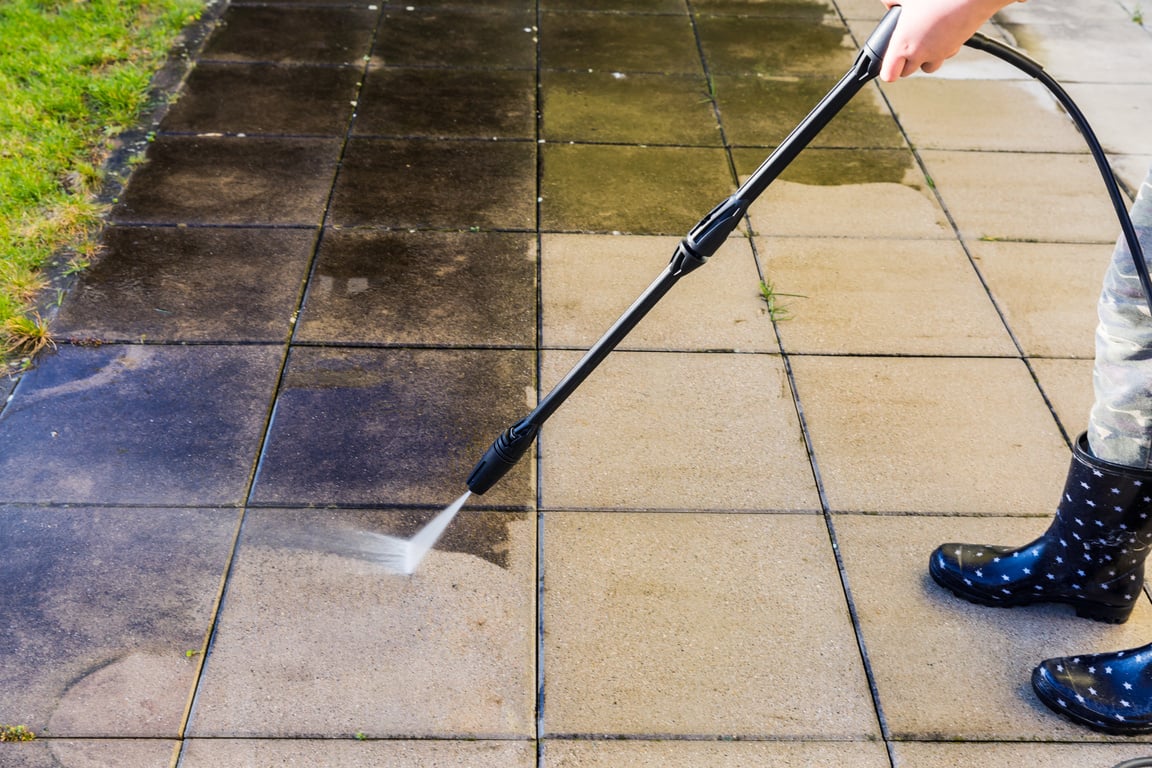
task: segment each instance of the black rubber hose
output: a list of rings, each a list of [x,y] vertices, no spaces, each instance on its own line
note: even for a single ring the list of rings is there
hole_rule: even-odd
[[[1143,757],[1130,760],[1118,764],[1113,768],[1152,768],[1152,757]]]
[[[1100,172],[1119,220],[1122,232],[1127,244],[1151,314],[1152,312],[1152,282],[1137,234],[1115,177],[1099,142],[1082,112],[1059,83],[1046,72],[1041,64],[1014,48],[980,33],[976,34],[965,43],[970,47],[986,52],[1012,65],[1042,83],[1062,105],[1074,122],[1088,146]]]

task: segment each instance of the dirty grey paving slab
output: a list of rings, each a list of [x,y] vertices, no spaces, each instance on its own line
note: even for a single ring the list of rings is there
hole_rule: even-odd
[[[542,655],[544,668],[543,722],[545,735],[682,736],[749,738],[864,739],[878,737],[878,728],[854,635],[840,593],[839,579],[823,519],[818,515],[623,514],[548,512],[544,522],[545,551]]]
[[[843,23],[822,4],[813,3],[807,17],[751,17],[699,14],[696,21],[701,46],[711,72],[719,74],[741,74],[753,76],[827,76],[830,72],[841,76],[850,68],[859,50]]]
[[[1011,359],[822,357],[793,356],[790,363],[830,508],[840,511],[990,514],[1034,514],[1049,510],[1051,488],[1062,483],[1070,453],[1052,416],[1023,361]]]
[[[296,341],[402,344],[482,345],[534,347],[536,336],[536,236],[527,233],[415,232],[329,229],[325,232],[299,324]]]
[[[359,69],[318,66],[276,66],[204,62],[197,65],[182,86],[178,101],[168,111],[161,125],[163,132],[202,132],[343,136],[355,104],[362,73]]]
[[[953,768],[958,765],[1009,765],[1021,768],[1084,768],[1088,766],[1107,768],[1125,761],[1148,757],[1150,753],[1147,745],[1124,743],[1107,744],[1053,744],[1032,742],[1020,744],[978,744],[915,742],[895,742],[893,749],[896,768]]]
[[[712,148],[547,144],[542,147],[541,207],[541,228],[546,230],[646,234],[674,234],[682,236],[719,203],[730,195],[734,188],[724,150]]]
[[[190,729],[191,737],[295,738],[420,737],[443,739],[526,739],[534,737],[536,524],[533,516],[488,513],[487,536],[505,534],[501,565],[491,556],[492,539],[476,533],[469,552],[434,549],[411,577],[395,575],[363,553],[377,543],[388,513],[272,510],[249,510],[218,627],[194,706]],[[420,746],[406,747],[419,755]]]
[[[832,89],[839,78],[826,76],[761,78],[719,75],[714,77],[716,101],[728,141],[737,146],[774,146],[783,141]],[[856,96],[812,141],[811,147],[826,147],[891,148],[905,146],[905,141],[876,87],[869,86]]]
[[[790,353],[817,354],[978,355],[1015,356],[1018,352],[962,247],[955,241],[822,238],[756,238],[756,242],[765,273],[788,317],[777,326],[785,350]]]
[[[797,17],[806,19],[819,18],[821,14],[835,13],[836,9],[831,0],[697,0],[693,4],[694,10],[703,15],[765,16],[783,18]]]
[[[671,75],[596,71],[560,72],[543,71],[541,75],[542,119],[543,137],[549,141],[567,141],[710,146],[721,146],[723,142],[709,95],[708,83],[701,73],[690,75]]]
[[[628,740],[624,741],[548,739],[544,742],[542,768],[581,766],[585,768],[612,768],[623,765],[639,768],[694,768],[707,765],[713,768],[761,767],[794,768],[813,766],[852,765],[861,768],[887,768],[890,764],[883,744],[872,742],[777,741],[761,742],[723,742],[679,740]]]
[[[542,505],[551,509],[804,510],[818,510],[820,506],[782,362],[777,355],[640,352],[619,351],[610,355],[543,427],[539,443]],[[548,351],[543,354],[541,377],[545,392],[580,359],[577,352]]]
[[[52,738],[17,744],[4,744],[0,756],[0,765],[15,768],[57,768],[62,765],[71,768],[96,768],[115,765],[119,768],[162,768],[172,764],[179,750],[179,742],[173,740],[151,739],[66,739]]]
[[[192,693],[239,520],[238,510],[88,507],[54,508],[6,505],[0,508],[0,593],[6,610],[0,628],[0,709],[5,724],[23,724],[42,737],[177,738]],[[3,744],[0,765],[4,758],[15,745]]]
[[[609,72],[642,72],[672,74],[702,74],[703,70],[694,35],[692,22],[687,15],[656,15],[573,12],[543,12],[540,21],[540,63],[543,69]]]
[[[335,740],[327,738],[280,740],[240,739],[190,739],[185,742],[181,765],[185,768],[242,768],[270,761],[284,768],[311,768],[320,764],[332,768],[371,768],[384,765],[400,768],[427,768],[431,766],[473,766],[477,768],[533,768],[536,764],[536,747],[532,741],[369,741]]]
[[[1090,412],[1094,403],[1093,374],[1093,359],[1068,360],[1064,359],[1032,359],[1030,362],[1040,386],[1051,404],[1067,434],[1072,438],[1085,430]]]
[[[125,223],[207,224],[257,224],[315,226],[320,224],[335,173],[341,145],[339,139],[159,136],[148,148],[145,164],[134,170],[126,189],[111,213],[111,221]]]
[[[528,351],[500,350],[370,349],[336,349],[296,347],[289,356],[268,439],[252,493],[253,502],[264,504],[364,504],[388,506],[407,504],[444,507],[464,491],[469,472],[495,438],[535,406],[535,353]],[[523,461],[483,498],[483,503],[524,507],[535,499],[530,461]]]
[[[1114,242],[1120,227],[1097,168],[1090,155],[1023,153],[960,152],[924,150],[921,154],[928,173],[963,237],[969,242],[992,239],[1050,242]]]
[[[547,347],[587,348],[597,341],[666,267],[681,238],[652,236],[543,235],[541,248],[543,319],[542,343]],[[759,277],[750,243],[745,237],[730,237],[705,266],[684,277],[621,342],[620,349],[730,350],[768,352],[779,350],[759,287]]]
[[[318,236],[313,229],[152,227],[108,227],[102,235],[103,252],[97,262],[83,272],[52,326],[58,338],[133,341],[248,341],[285,342],[292,330],[292,321]]]
[[[369,53],[380,12],[364,8],[329,8],[237,6],[228,9],[200,55],[202,61],[270,62],[300,64],[308,63],[336,65],[359,63]]]
[[[1152,604],[1142,598],[1130,622],[1117,626],[1081,619],[1065,606],[1035,606],[1011,609],[986,608],[962,601],[935,585],[927,574],[928,554],[942,542],[962,542],[1019,545],[1043,533],[1050,518],[949,518],[910,516],[874,517],[836,515],[834,523],[848,583],[852,593],[881,706],[893,738],[950,741],[1106,741],[1115,738],[1085,730],[1051,713],[1033,694],[1029,681],[1032,668],[1046,658],[1136,647],[1146,643],[1152,622]],[[1063,485],[1062,481],[1051,486],[1049,496],[1054,509]]]
[[[0,455],[0,494],[8,501],[69,503],[230,505],[244,502],[279,371],[281,348],[272,346],[180,346],[108,345],[96,347],[61,346],[56,352],[40,356],[36,367],[26,374],[0,418],[0,435],[6,436]]]
[[[1031,356],[1092,358],[1095,352],[1094,334],[1098,321],[1096,307],[1104,275],[1112,256],[1112,246],[1104,244],[1074,244],[987,242],[975,242],[968,245],[973,259],[1025,354]]]
[[[493,12],[489,9],[478,9],[469,3],[467,7],[418,9],[414,6],[396,7],[385,11],[372,58],[373,62],[396,66],[451,67],[473,69],[533,69],[536,64],[537,35],[535,13],[527,9],[510,8],[505,12]]]
[[[535,226],[536,144],[528,141],[446,141],[428,140],[398,141],[360,138],[349,141],[342,162],[341,171],[333,192],[330,217],[332,224],[345,227],[364,226],[467,229],[531,229]]]
[[[634,13],[669,14],[682,14],[688,12],[684,0],[541,0],[540,6],[543,10],[554,11],[616,11]]]
[[[930,185],[910,152],[906,150],[856,150],[812,148],[801,154],[767,189],[748,212],[755,234],[765,235],[939,239],[954,237],[954,232]],[[740,179],[746,179],[765,161],[770,153],[757,149],[737,149],[732,153]]]
[[[368,71],[359,98],[353,134],[404,137],[482,138],[535,138],[535,74],[530,71],[508,70],[466,70],[431,68],[375,68]]]
[[[1074,124],[1044,86],[1034,81],[959,80],[941,76],[924,76],[911,78],[882,87],[900,124],[916,147],[940,149],[1000,151],[1087,152],[1087,146]],[[1028,130],[1018,130],[1023,123],[1028,126]]]

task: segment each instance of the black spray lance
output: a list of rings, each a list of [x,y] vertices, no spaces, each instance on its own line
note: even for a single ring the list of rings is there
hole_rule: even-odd
[[[468,491],[426,525],[413,539],[406,541],[384,536],[378,544],[381,561],[403,572],[411,574],[472,493],[483,494],[497,482],[525,455],[536,437],[542,425],[681,277],[703,265],[734,231],[752,203],[830,121],[867,83],[876,78],[899,17],[900,7],[893,7],[882,19],[860,51],[851,69],[736,192],[705,216],[678,245],[667,268],[532,411],[497,437],[467,478]],[[1012,48],[978,33],[965,44],[998,57],[1042,82],[1064,106],[1089,145],[1107,187],[1144,292],[1152,312],[1152,285],[1137,236],[1115,179],[1102,150],[1083,115],[1059,85],[1036,62]]]
[[[557,385],[546,395],[532,412],[506,430],[496,439],[473,469],[467,480],[469,491],[482,495],[511,469],[528,450],[542,425],[681,277],[705,264],[737,227],[750,206],[826,125],[867,83],[876,78],[899,16],[899,7],[894,7],[885,16],[863,46],[850,70],[737,191],[699,221],[677,247],[668,266],[660,275]]]

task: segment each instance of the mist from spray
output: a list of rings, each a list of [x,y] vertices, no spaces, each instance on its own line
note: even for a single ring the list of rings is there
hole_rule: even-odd
[[[471,495],[470,489],[433,518],[413,537],[407,540],[384,534],[361,532],[357,555],[362,558],[379,564],[392,571],[406,575],[413,573],[441,536]]]

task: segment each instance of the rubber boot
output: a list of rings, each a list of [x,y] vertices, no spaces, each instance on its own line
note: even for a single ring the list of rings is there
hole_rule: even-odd
[[[1048,530],[1040,538],[1020,548],[949,543],[937,548],[930,557],[929,571],[935,581],[961,598],[986,606],[1011,607],[1043,602],[1072,604],[1079,616],[1111,623],[1126,622],[1143,588],[1144,563],[1152,533],[1152,470],[1139,470],[1103,462],[1090,455],[1085,434],[1075,444],[1063,496]]]
[[[1038,697],[1052,710],[1082,725],[1111,734],[1130,735],[1152,733],[1152,644],[1126,651],[1051,659],[1038,664],[1032,675],[1032,685]]]

